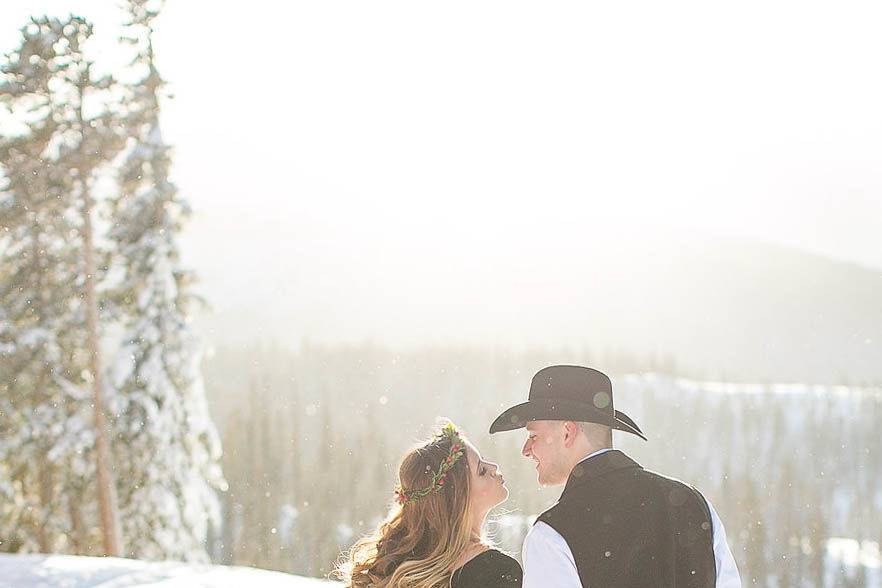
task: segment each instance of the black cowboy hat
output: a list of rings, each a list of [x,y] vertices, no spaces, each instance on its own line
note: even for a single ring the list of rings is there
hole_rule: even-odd
[[[611,382],[608,376],[597,370],[580,366],[558,365],[544,368],[533,377],[527,401],[510,408],[497,417],[490,427],[490,433],[513,430],[524,427],[528,422],[540,420],[553,420],[597,423],[634,434],[646,440],[645,436],[633,420],[623,413],[614,409]]]

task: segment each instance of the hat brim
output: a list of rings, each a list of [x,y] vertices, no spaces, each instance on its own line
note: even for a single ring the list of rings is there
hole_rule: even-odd
[[[540,420],[554,420],[598,423],[647,439],[640,429],[632,419],[617,409],[612,415],[597,408],[591,404],[559,399],[536,399],[519,404],[506,410],[495,419],[490,428],[490,433],[514,430],[525,427],[527,423]]]

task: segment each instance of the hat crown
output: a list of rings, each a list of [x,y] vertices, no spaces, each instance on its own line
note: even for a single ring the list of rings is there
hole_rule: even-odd
[[[544,368],[535,374],[532,380],[528,398],[532,401],[543,399],[572,401],[593,404],[597,409],[610,414],[614,412],[611,381],[607,375],[595,369],[581,366],[565,365],[557,365]]]
[[[507,409],[494,420],[490,427],[490,433],[512,430],[524,427],[530,422],[543,420],[587,422],[596,423],[637,435],[645,440],[645,436],[633,420],[622,412],[614,409],[611,382],[608,376],[597,370],[581,366],[565,365],[556,365],[544,368],[535,374],[532,380],[528,400]]]

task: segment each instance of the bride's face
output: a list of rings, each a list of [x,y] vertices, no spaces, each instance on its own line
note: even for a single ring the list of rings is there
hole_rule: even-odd
[[[486,512],[507,499],[509,493],[504,480],[497,464],[485,461],[477,450],[470,442],[466,442],[466,452],[470,473],[470,499],[472,510],[476,512]]]

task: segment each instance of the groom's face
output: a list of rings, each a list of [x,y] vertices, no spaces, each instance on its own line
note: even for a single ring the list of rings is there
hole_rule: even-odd
[[[526,425],[528,436],[522,450],[522,455],[535,461],[539,484],[546,486],[563,485],[567,480],[569,473],[566,465],[564,440],[566,431],[562,421],[534,421]]]

